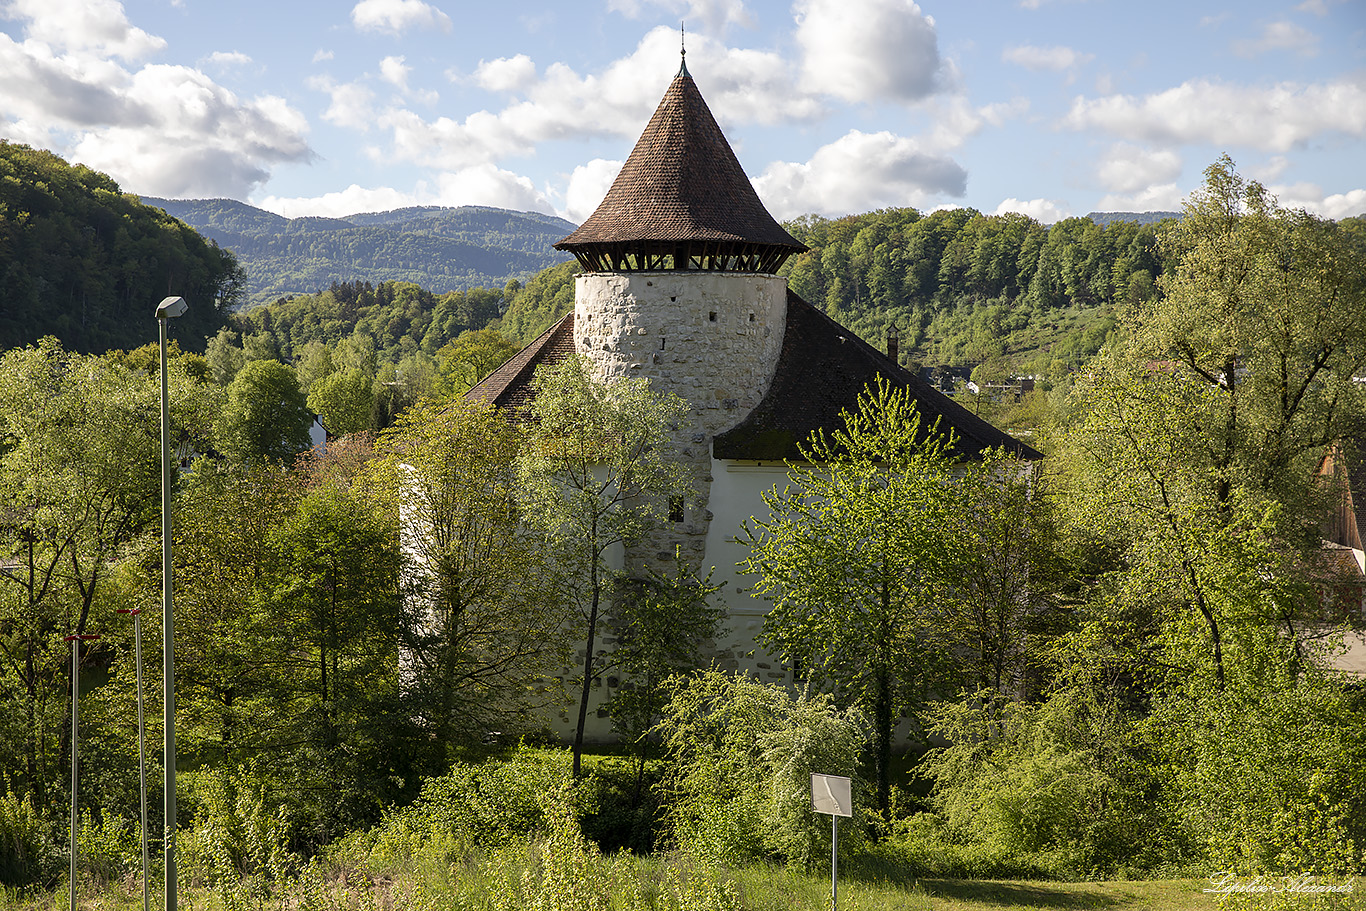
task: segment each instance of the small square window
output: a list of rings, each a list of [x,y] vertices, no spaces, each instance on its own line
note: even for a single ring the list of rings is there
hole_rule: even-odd
[[[752,322],[751,323],[756,321],[755,314],[750,312],[749,317],[749,322]]]
[[[710,311],[708,318],[710,322],[717,322],[717,313],[714,311]]]

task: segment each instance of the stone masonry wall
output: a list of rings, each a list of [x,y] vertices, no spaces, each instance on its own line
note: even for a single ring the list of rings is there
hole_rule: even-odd
[[[577,278],[574,329],[576,351],[590,358],[599,376],[648,377],[655,392],[672,392],[691,404],[689,419],[675,431],[673,442],[676,460],[688,467],[692,487],[684,499],[681,521],[669,522],[653,540],[642,542],[628,554],[628,571],[638,574],[646,567],[662,570],[672,568],[675,546],[695,571],[701,571],[710,521],[711,447],[713,437],[742,421],[767,393],[780,352],[786,320],[786,279],[773,276],[736,273],[664,271],[656,272],[582,274]]]
[[[679,521],[665,520],[655,534],[625,550],[625,568],[630,575],[644,578],[646,569],[672,573],[676,548],[693,571],[705,575],[713,515],[711,497],[715,464],[711,458],[712,438],[742,422],[768,391],[781,349],[786,321],[787,279],[754,274],[666,271],[629,273],[585,273],[577,277],[574,329],[575,350],[589,359],[599,379],[612,376],[647,377],[655,391],[675,393],[691,405],[689,416],[672,434],[673,458],[686,467],[690,480]],[[763,620],[749,603],[739,612],[728,602],[739,599],[728,591],[721,595],[729,607],[726,631],[715,642],[703,643],[703,654],[730,670],[755,663],[761,675],[771,667],[763,656],[751,656],[755,626]],[[586,734],[590,740],[611,740],[611,729],[603,708],[619,681],[609,675],[597,684]],[[612,650],[615,632],[605,629],[599,643],[602,653]],[[559,727],[571,731],[569,712],[561,713]],[[715,529],[719,535],[733,537],[739,526]],[[734,566],[718,567],[718,576],[733,577]]]

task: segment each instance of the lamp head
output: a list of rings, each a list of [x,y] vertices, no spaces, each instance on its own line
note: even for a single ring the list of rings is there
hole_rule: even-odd
[[[157,307],[155,314],[157,319],[167,319],[181,316],[187,311],[188,306],[183,297],[176,296],[164,298]]]

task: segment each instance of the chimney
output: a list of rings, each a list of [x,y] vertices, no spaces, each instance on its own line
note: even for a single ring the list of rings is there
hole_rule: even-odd
[[[897,328],[893,322],[888,328],[887,337],[887,357],[894,363],[898,363],[899,349],[899,341]]]

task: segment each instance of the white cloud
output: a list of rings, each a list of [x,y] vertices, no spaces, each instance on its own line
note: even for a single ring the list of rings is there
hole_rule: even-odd
[[[797,0],[794,6],[798,24],[796,38],[802,50],[802,88],[809,92],[830,94],[854,103],[884,99],[914,101],[927,97],[936,90],[940,64],[934,20],[924,14],[912,0]]]
[[[1175,183],[1150,186],[1139,192],[1131,194],[1108,194],[1101,199],[1097,205],[1097,211],[1114,211],[1129,212],[1152,211],[1181,211],[1186,195],[1174,184]]]
[[[392,108],[377,119],[391,133],[393,158],[455,171],[511,157],[533,155],[539,142],[609,136],[636,138],[655,108],[672,72],[660,66],[676,48],[677,32],[658,27],[646,35],[632,54],[612,62],[599,74],[582,76],[563,64],[552,64],[540,77],[520,84],[519,99],[496,113],[485,110],[468,115],[462,122],[444,116],[432,122],[407,109]],[[706,72],[704,91],[713,112],[721,122],[768,123],[812,118],[823,109],[817,100],[792,90],[794,73],[777,54],[727,48],[713,39],[702,38],[690,55],[699,57],[699,69]],[[491,85],[504,75],[523,76],[534,69],[513,59],[505,65],[481,64],[474,77]]]
[[[421,0],[360,0],[352,10],[351,17],[356,27],[362,30],[387,32],[397,34],[412,28],[438,28],[444,31],[450,31],[452,21],[445,13]]]
[[[128,21],[122,4],[114,0],[9,0],[5,17],[25,22],[24,31],[28,38],[72,53],[102,57],[118,57],[128,61],[140,60],[166,47],[165,40],[135,27]]]
[[[313,154],[306,141],[307,123],[302,115],[277,96],[241,98],[192,67],[151,64],[131,70],[126,63],[161,47],[165,43],[128,24],[121,5],[107,0],[18,0],[9,4],[7,15],[23,21],[26,38],[21,44],[0,32],[0,112],[6,136],[33,136],[39,123],[47,134],[45,146],[68,158],[106,172],[129,191],[152,195],[243,196],[267,179],[274,164],[309,161]]]
[[[605,197],[623,164],[621,161],[594,159],[586,164],[575,167],[569,179],[565,194],[565,207],[563,217],[580,224],[589,217]]]
[[[438,204],[453,206],[466,205],[481,205],[525,211],[529,210],[553,214],[554,210],[544,195],[536,191],[530,179],[496,167],[490,163],[454,172],[440,174],[438,178]]]
[[[699,22],[703,25],[700,31],[712,34],[722,34],[729,25],[739,25],[743,27],[752,27],[756,20],[746,7],[744,0],[608,0],[608,9],[619,12],[630,18],[640,18],[645,15],[647,6],[667,11],[689,24]]]
[[[1111,146],[1096,170],[1103,185],[1113,193],[1135,193],[1153,185],[1173,183],[1180,174],[1182,165],[1181,157],[1171,149],[1147,149],[1125,143],[1119,143]]]
[[[1013,198],[1004,199],[996,208],[994,214],[999,215],[1010,213],[1019,213],[1030,217],[1043,224],[1051,224],[1071,216],[1070,209],[1065,202],[1040,198],[1024,201]]]
[[[127,93],[128,100],[150,116],[146,122],[83,132],[71,149],[72,158],[106,172],[134,192],[170,196],[246,196],[250,189],[269,178],[269,165],[310,160],[313,154],[304,138],[307,127],[304,117],[279,98],[267,95],[244,102],[194,69],[159,65],[146,67],[135,74]]]
[[[328,94],[331,98],[330,105],[323,114],[323,118],[334,125],[362,130],[367,130],[372,126],[376,115],[373,107],[374,93],[367,87],[359,82],[337,83],[328,76],[310,77],[305,83],[311,88]]]
[[[380,72],[383,79],[401,90],[406,91],[408,76],[412,68],[404,64],[405,58],[401,56],[389,56],[382,59],[380,63]]]
[[[856,130],[819,149],[807,163],[774,162],[753,182],[767,207],[777,218],[790,218],[804,213],[841,214],[888,206],[924,205],[927,201],[942,196],[962,197],[966,190],[966,171],[950,158],[926,153],[916,141],[884,132],[868,134]]]
[[[240,67],[249,65],[253,62],[251,57],[246,54],[237,51],[229,52],[218,51],[211,54],[204,62],[210,65],[222,68]]]
[[[1280,51],[1289,51],[1308,57],[1316,56],[1318,49],[1319,37],[1301,26],[1285,21],[1269,23],[1256,39],[1235,41],[1232,46],[1235,53],[1244,57],[1255,57],[1267,52]]]
[[[329,193],[319,197],[295,197],[291,198],[268,196],[252,204],[287,218],[310,216],[341,218],[357,213],[383,211],[423,204],[418,196],[386,187],[365,188],[352,183],[345,191]]]
[[[527,54],[519,54],[511,58],[499,58],[489,61],[481,60],[475,69],[474,76],[476,84],[489,91],[507,93],[515,93],[533,84],[536,78],[536,66]]]
[[[332,50],[320,49],[312,56],[312,62],[315,63],[323,62],[333,60],[335,56],[334,52]]]
[[[932,120],[931,130],[922,141],[925,151],[946,153],[960,148],[968,139],[977,134],[987,125],[1001,127],[1007,120],[1023,116],[1029,109],[1029,99],[1020,96],[1008,102],[996,103],[974,108],[962,94],[944,98],[937,98],[924,105]]]
[[[1366,189],[1356,189],[1343,193],[1325,195],[1321,187],[1316,184],[1304,182],[1291,185],[1271,185],[1268,189],[1282,206],[1293,209],[1303,209],[1326,218],[1337,219],[1366,215]]]
[[[1006,62],[1013,63],[1033,71],[1065,71],[1085,64],[1095,58],[1093,54],[1079,52],[1071,48],[1063,46],[1042,47],[1031,45],[1019,45],[1004,49],[1002,59]]]
[[[1354,136],[1366,136],[1366,75],[1332,82],[1306,85],[1283,83],[1267,88],[1232,85],[1201,80],[1190,81],[1170,90],[1140,98],[1124,94],[1090,100],[1078,96],[1063,123],[1072,129],[1095,129],[1128,139],[1156,143],[1204,143],[1222,147],[1238,145],[1280,152],[1335,131]]]

